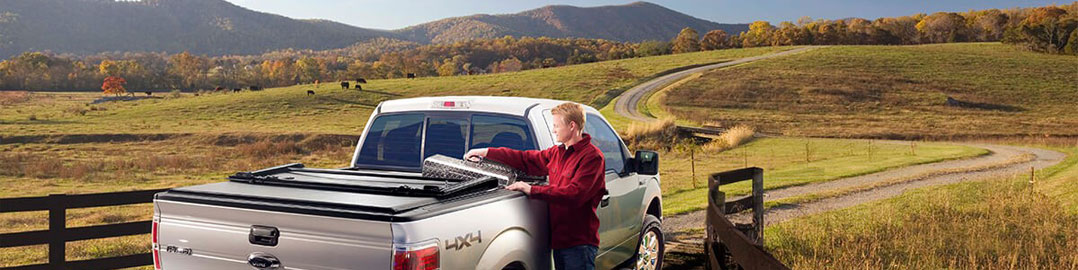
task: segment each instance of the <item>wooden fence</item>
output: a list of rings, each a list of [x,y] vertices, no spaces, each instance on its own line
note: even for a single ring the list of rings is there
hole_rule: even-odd
[[[152,221],[148,220],[113,224],[68,228],[66,224],[66,209],[149,203],[152,202],[154,194],[168,189],[137,191],[71,195],[59,194],[37,197],[11,198],[0,198],[0,213],[32,211],[49,211],[49,226],[47,230],[8,233],[0,234],[0,248],[48,244],[48,263],[0,268],[0,270],[63,269],[115,269],[139,266],[152,265],[154,260],[149,250],[145,253],[122,256],[73,261],[66,261],[66,242],[151,233]]]

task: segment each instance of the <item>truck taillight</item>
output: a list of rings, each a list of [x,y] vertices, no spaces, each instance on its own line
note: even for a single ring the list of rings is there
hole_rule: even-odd
[[[152,225],[152,252],[154,263],[154,269],[158,270],[162,269],[161,268],[159,253],[158,238],[159,224],[158,220],[153,220]]]
[[[437,239],[414,245],[394,245],[393,261],[392,270],[435,270],[440,269],[440,254]]]

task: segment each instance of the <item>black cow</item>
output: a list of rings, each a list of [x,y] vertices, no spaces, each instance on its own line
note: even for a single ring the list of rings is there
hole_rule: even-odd
[[[262,90],[262,87],[258,86],[251,86],[248,88],[252,91],[258,91]]]
[[[232,91],[232,92],[236,93],[234,92],[239,92],[243,89],[239,88],[233,88]]]
[[[355,87],[356,90],[362,90],[362,88],[360,84],[356,84]]]
[[[152,92],[147,91],[145,92],[144,93],[148,96],[152,96]]]
[[[406,75],[408,79],[414,79],[416,78],[416,74],[414,73],[407,73]]]
[[[357,78],[356,80],[357,84],[363,83],[364,84],[368,82],[363,78]]]
[[[350,83],[345,81],[342,81],[340,84],[343,90],[344,89],[349,89],[350,85]]]
[[[307,94],[308,96],[315,95],[315,92],[312,90],[307,90]]]

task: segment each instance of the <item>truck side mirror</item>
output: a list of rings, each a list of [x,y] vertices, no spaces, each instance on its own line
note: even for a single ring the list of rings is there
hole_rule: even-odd
[[[643,175],[658,175],[659,160],[658,153],[651,151],[639,150],[641,151],[636,151],[635,156],[633,160],[637,173]]]

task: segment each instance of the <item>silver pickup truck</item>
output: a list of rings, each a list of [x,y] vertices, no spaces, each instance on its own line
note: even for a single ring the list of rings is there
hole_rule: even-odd
[[[155,268],[172,270],[211,269],[552,269],[546,203],[500,187],[497,181],[436,179],[421,175],[423,161],[434,154],[460,158],[469,148],[506,147],[522,150],[554,147],[550,110],[563,101],[507,97],[456,96],[403,99],[382,102],[371,115],[348,169],[314,169],[292,164],[257,171],[237,173],[224,182],[178,188],[155,195],[152,237]],[[600,245],[596,263],[597,269],[659,269],[664,249],[661,225],[661,196],[657,153],[645,150],[631,154],[615,131],[597,110],[586,106],[586,131],[605,156],[607,194],[596,207],[600,221]]]

